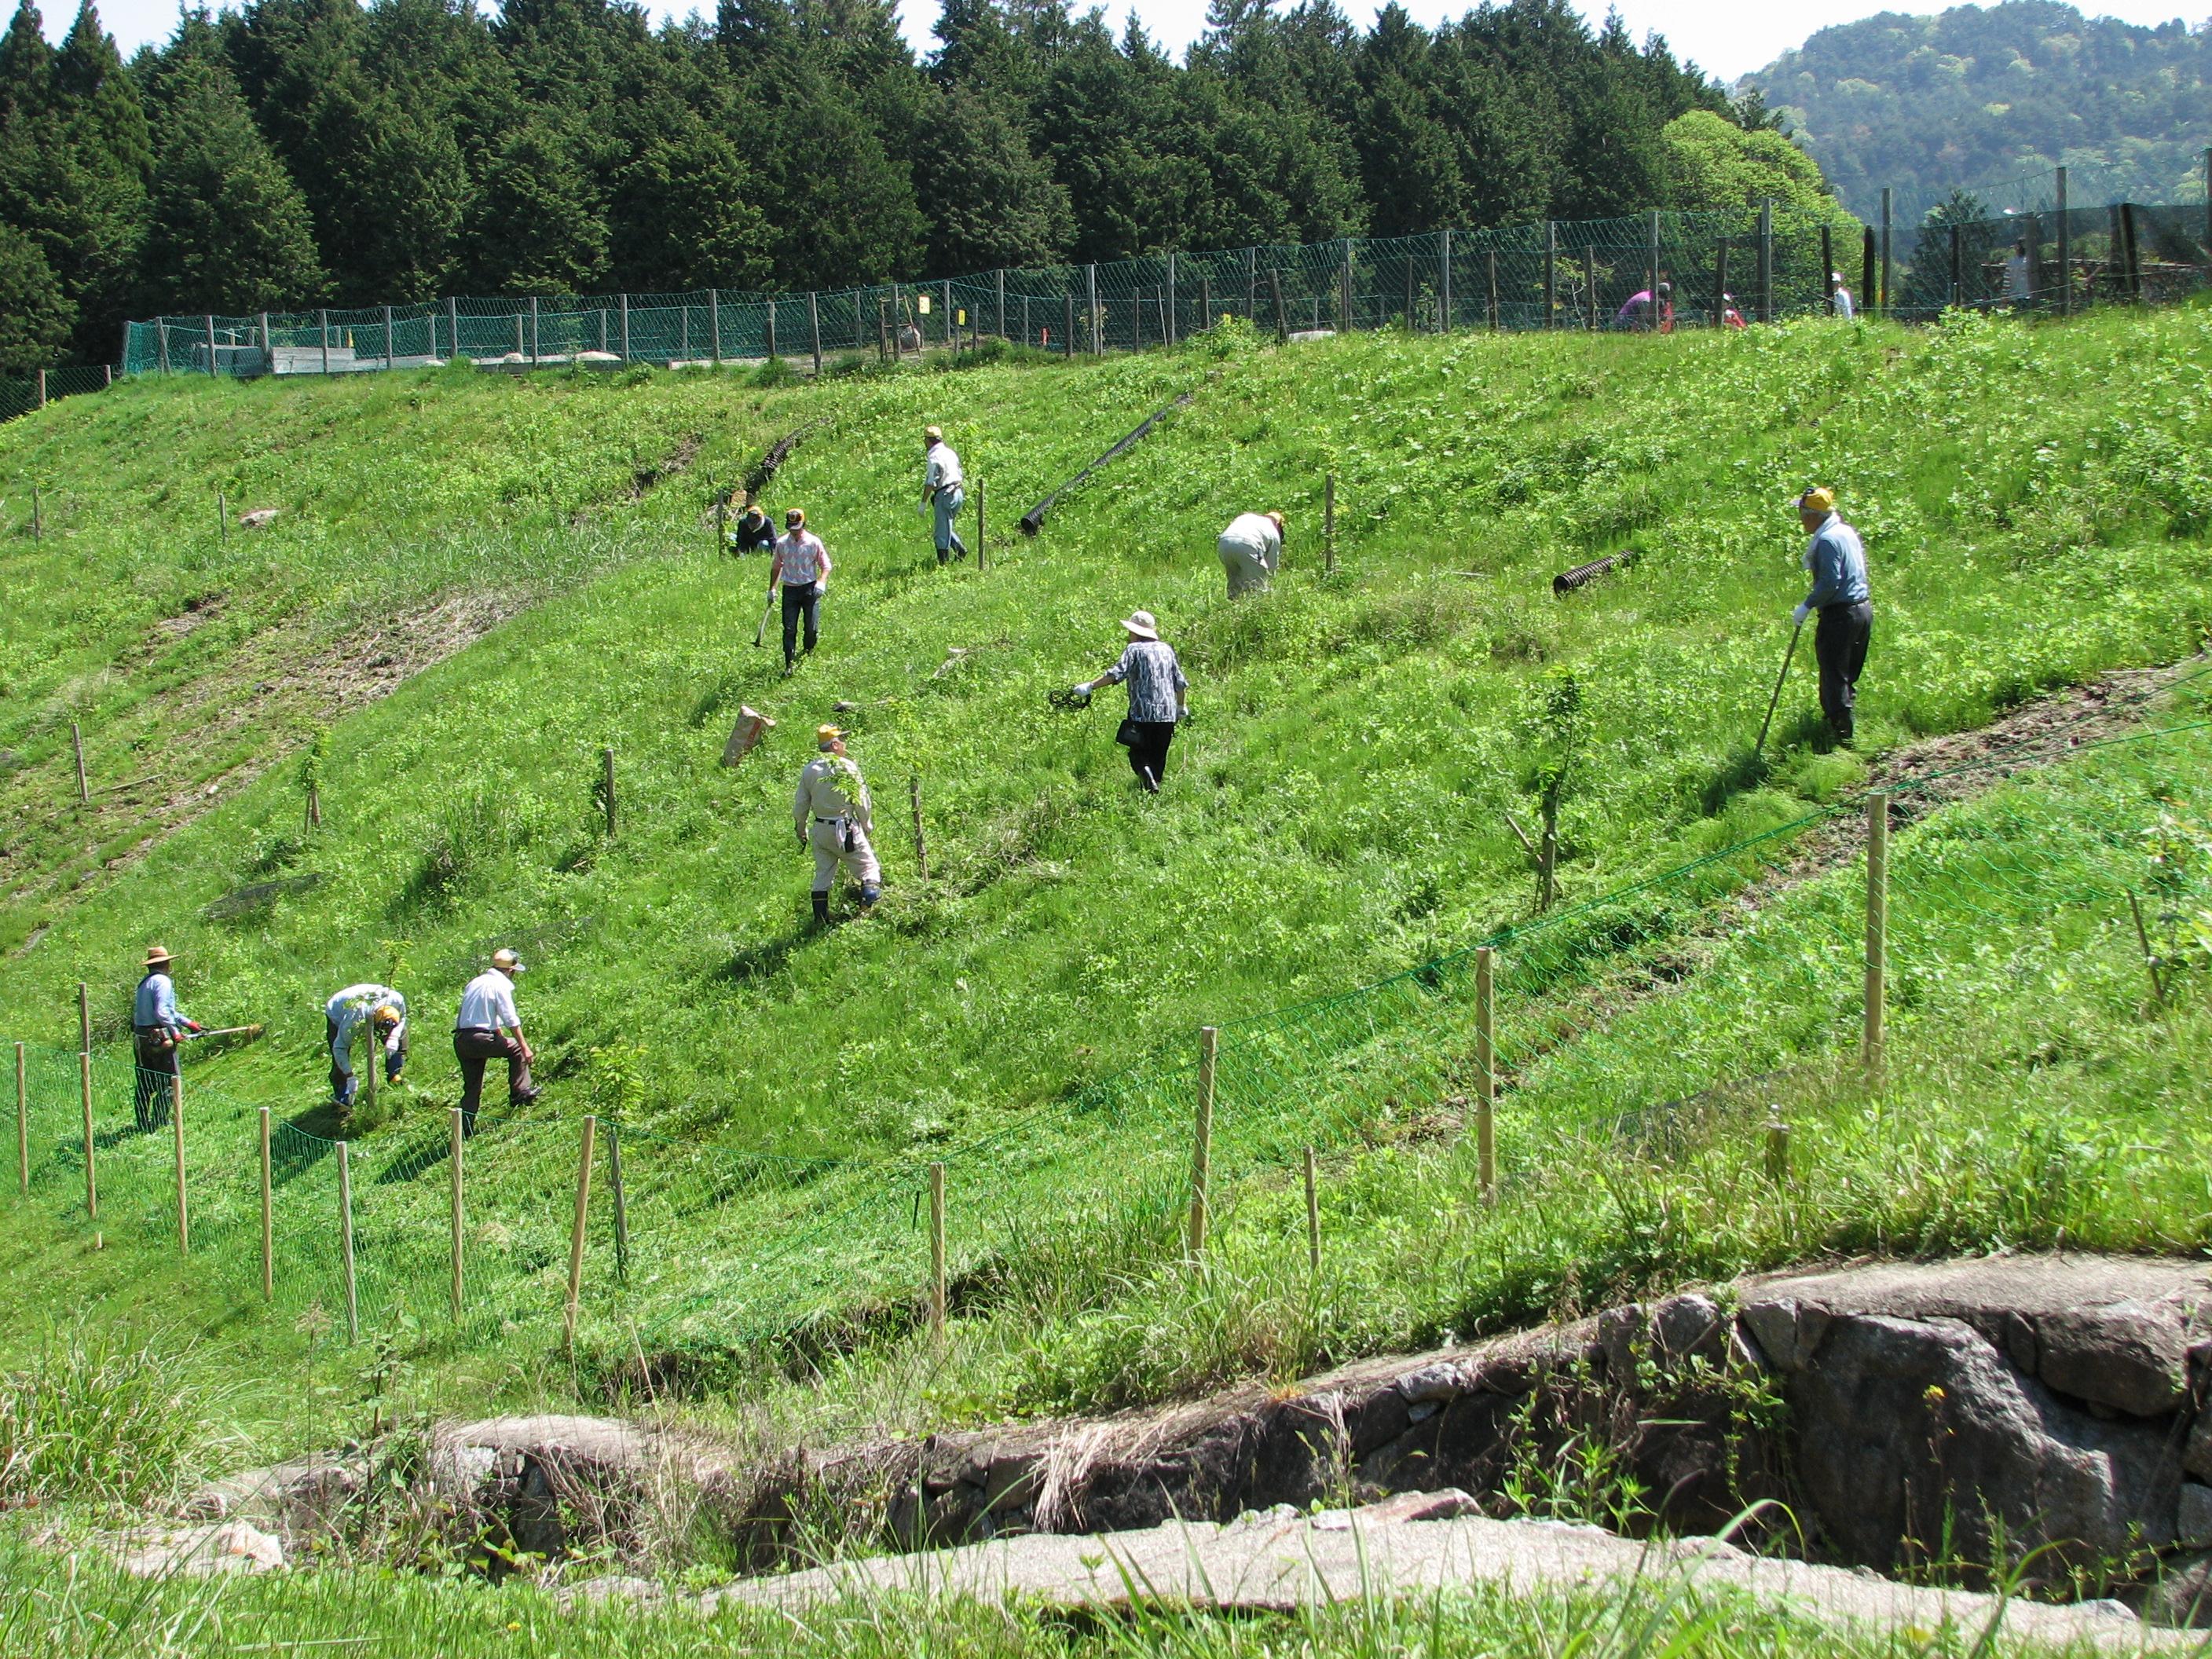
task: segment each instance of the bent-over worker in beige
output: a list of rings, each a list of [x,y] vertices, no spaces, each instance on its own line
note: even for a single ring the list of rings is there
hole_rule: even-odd
[[[872,906],[881,896],[881,872],[868,838],[872,828],[871,797],[857,765],[847,756],[843,732],[826,724],[817,728],[817,757],[803,769],[794,799],[794,823],[800,842],[812,849],[817,865],[811,895],[813,919],[817,926],[829,922],[829,899],[837,869],[842,863],[860,884],[862,908]]]

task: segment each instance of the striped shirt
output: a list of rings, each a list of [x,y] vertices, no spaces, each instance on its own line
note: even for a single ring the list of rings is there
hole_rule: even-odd
[[[1188,684],[1172,647],[1159,641],[1134,641],[1128,645],[1119,662],[1099,678],[1100,684],[1127,684],[1129,703],[1128,718],[1140,722],[1174,723],[1178,718],[1178,693],[1187,690]]]

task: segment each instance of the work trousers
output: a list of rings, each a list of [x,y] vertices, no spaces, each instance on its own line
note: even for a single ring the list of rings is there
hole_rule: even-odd
[[[1176,729],[1175,721],[1131,721],[1133,740],[1127,746],[1129,763],[1137,778],[1150,790],[1155,793],[1164,780],[1167,758]]]
[[[844,821],[814,819],[809,824],[808,842],[815,855],[816,868],[812,890],[816,895],[827,895],[831,890],[838,866],[842,864],[865,890],[881,888],[881,870],[866,830],[860,824]]]
[[[1251,592],[1266,591],[1271,584],[1273,569],[1264,553],[1243,543],[1224,538],[1218,543],[1218,555],[1226,574],[1228,596],[1233,599]]]
[[[934,544],[942,562],[955,551],[964,559],[968,550],[957,532],[957,520],[964,505],[964,492],[959,485],[939,489],[933,499],[934,518]]]
[[[810,653],[816,648],[818,639],[819,609],[823,590],[819,583],[786,585],[781,589],[781,621],[783,649],[787,665],[797,657],[799,624],[804,620],[804,649]]]
[[[356,1092],[356,1080],[350,1066],[340,1065],[334,1048],[337,1039],[337,1021],[326,1015],[325,1050],[332,1054],[329,1079],[335,1103],[342,1107],[349,1104]],[[381,1055],[387,1082],[396,1080],[404,1070],[408,1050],[406,1036],[402,1036],[398,1050],[386,1053],[375,1036],[371,1024],[371,1064]]]
[[[534,1097],[530,1071],[520,1042],[503,1031],[465,1027],[454,1032],[454,1048],[463,1077],[463,1093],[460,1103],[465,1133],[473,1133],[478,1111],[487,1064],[493,1059],[507,1060],[509,1104],[523,1104]]]
[[[1856,685],[1864,665],[1869,644],[1873,609],[1869,601],[1821,606],[1819,614],[1814,643],[1822,709],[1837,742],[1846,744],[1853,741]]]
[[[170,1121],[173,1081],[180,1073],[179,1047],[172,1042],[164,1046],[162,1031],[143,1030],[136,1033],[135,1046],[137,1066],[133,1101],[135,1125],[141,1133],[149,1133],[167,1126]]]

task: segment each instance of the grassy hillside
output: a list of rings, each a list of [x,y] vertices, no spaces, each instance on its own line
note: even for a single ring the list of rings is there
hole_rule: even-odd
[[[1161,1170],[1064,1103],[1194,1031],[1396,972],[1528,919],[1532,883],[1504,814],[1533,815],[1547,702],[1572,674],[1589,737],[1564,818],[1564,890],[1588,898],[1801,817],[1859,779],[1856,759],[1820,753],[1804,658],[1766,769],[1746,756],[1802,586],[1791,494],[1833,482],[1872,550],[1880,611],[1862,749],[1980,724],[2040,688],[2195,650],[2212,621],[2205,499],[2212,313],[2202,307],[2035,329],[1974,320],[1918,335],[1814,322],[1731,338],[1365,338],[1279,351],[1237,337],[1139,359],[868,376],[772,391],[707,376],[131,386],[0,428],[9,501],[40,483],[50,539],[6,543],[9,847],[0,997],[6,1036],[72,1046],[77,980],[114,1033],[149,938],[181,952],[185,1005],[209,1024],[266,1020],[269,1040],[193,1066],[195,1158],[211,1232],[241,1225],[253,1106],[324,1134],[320,1004],[352,979],[388,975],[422,1010],[411,1091],[360,1149],[379,1253],[440,1242],[442,1174],[427,1159],[455,1088],[442,1036],[460,981],[501,941],[535,957],[522,1002],[551,1085],[540,1105],[471,1154],[483,1308],[457,1336],[402,1297],[378,1325],[446,1389],[526,1397],[568,1384],[518,1310],[557,1297],[576,1118],[618,1108],[640,1152],[642,1319],[700,1299],[741,1304],[769,1224],[835,1210],[810,1158],[930,1158],[1005,1131],[1036,1300],[981,1321],[945,1370],[898,1344],[858,1363],[839,1411],[916,1415],[1127,1398],[1553,1305],[1565,1276],[1665,1277],[1797,1249],[1989,1239],[2003,1218],[1912,1229],[1741,1204],[1730,1230],[1570,1206],[1610,1155],[1577,1152],[1506,1233],[1477,1228],[1462,1164],[1415,1140],[1344,1164],[1355,1270],[1324,1302],[1279,1274],[1286,1217],[1261,1190],[1230,1221],[1223,1278],[1196,1291],[1160,1270],[1171,1204],[1094,1218],[1067,1194]],[[132,1245],[95,1255],[68,1224],[67,1158],[0,1230],[0,1267],[39,1285],[4,1335],[88,1297],[260,1356],[316,1357],[329,1388],[252,1407],[306,1425],[352,1409],[351,1362],[326,1352],[331,1318],[228,1321],[233,1292]],[[836,556],[823,652],[789,682],[749,641],[765,572],[708,553],[706,480],[732,478],[775,436],[817,421],[769,497],[805,506]],[[844,702],[879,803],[890,891],[875,917],[811,934],[788,794],[813,726]],[[1110,737],[1118,699],[1056,717],[1044,694],[1104,666],[1131,606],[1155,611],[1192,675],[1195,714],[1161,798],[1135,795]],[[922,422],[943,422],[991,497],[990,565],[939,572],[913,505]],[[1681,1030],[1621,1030],[1613,1065],[1637,1099],[1780,1038],[1717,1004],[1708,1054],[1688,1064]],[[1268,598],[1228,605],[1211,539],[1233,512],[1275,505],[1291,522],[1287,574]],[[1152,409],[1187,390],[1193,404],[1022,542],[1018,513]],[[155,777],[149,804],[74,804],[69,720],[82,722],[95,781]],[[1940,1133],[1927,1146],[1936,1209],[1995,1176]],[[328,681],[391,640],[416,642],[371,698]],[[322,830],[307,831],[293,750],[323,726]],[[735,773],[718,756],[741,702],[782,723]],[[1558,599],[1554,571],[1634,544],[1634,569]],[[215,536],[211,478],[238,504],[283,508],[270,531]],[[601,835],[591,793],[603,744],[617,750],[622,832]],[[927,801],[933,876],[918,882],[902,829],[909,776]],[[2134,1048],[2145,1114],[2166,1102],[2165,1036]],[[1317,520],[1326,474],[1338,476],[1338,571],[1322,576]],[[1591,1097],[1577,1084],[1534,1120],[1572,1139]],[[112,1153],[154,1195],[166,1151],[143,1143]],[[827,1284],[859,1243],[833,1231],[807,1242]],[[327,1213],[330,1169],[296,1172],[301,1212]],[[1784,1046],[1821,1050],[1835,1011],[1824,1000]],[[2134,1006],[2112,989],[2095,1026],[2120,1046]],[[2141,1243],[2172,1221],[2156,1205],[2118,1233]],[[1929,1033],[1976,1064],[1969,1027]]]

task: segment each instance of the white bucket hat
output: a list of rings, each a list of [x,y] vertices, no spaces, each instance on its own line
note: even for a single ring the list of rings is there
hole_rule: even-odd
[[[1146,641],[1157,641],[1158,637],[1155,619],[1150,611],[1138,610],[1123,620],[1121,625],[1135,638]]]

